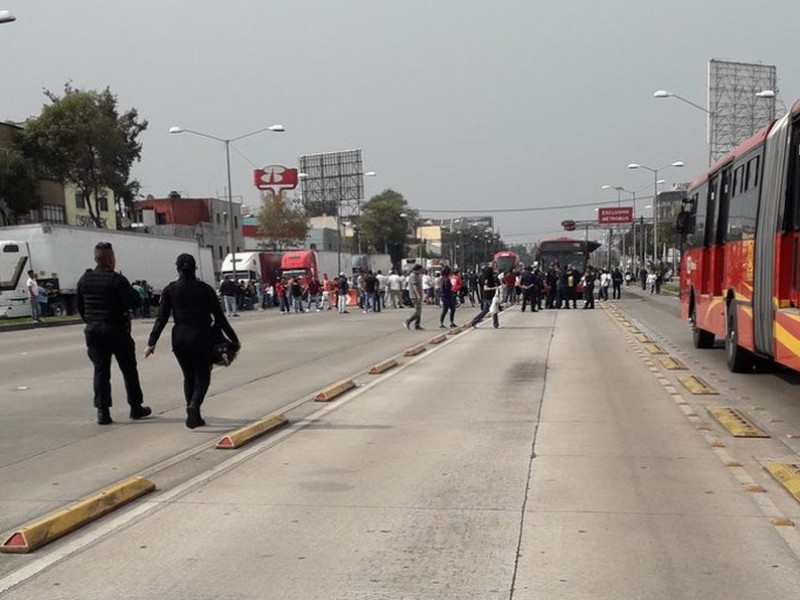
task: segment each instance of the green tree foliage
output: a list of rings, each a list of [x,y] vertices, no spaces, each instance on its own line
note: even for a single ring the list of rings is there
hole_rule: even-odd
[[[263,240],[261,246],[275,250],[279,250],[296,246],[306,239],[309,229],[308,219],[302,206],[298,206],[293,203],[288,202],[280,195],[264,194],[262,198],[262,207],[259,216],[259,231]]]
[[[38,193],[38,180],[32,162],[25,158],[17,149],[0,150],[0,210],[2,214],[0,225],[10,224],[16,222],[18,218],[41,205],[41,199]]]
[[[409,208],[408,204],[402,194],[391,189],[387,189],[372,197],[364,206],[359,221],[362,243],[366,242],[373,251],[380,252],[387,251],[391,258],[393,264],[399,264],[405,253],[405,241],[415,220],[416,212]],[[403,213],[408,216],[402,218]]]
[[[66,83],[62,97],[50,91],[44,91],[51,104],[46,105],[39,116],[30,120],[21,134],[21,144],[25,154],[32,158],[37,168],[44,176],[66,183],[72,183],[84,197],[91,217],[98,227],[102,227],[97,204],[105,189],[110,189],[122,202],[131,203],[138,188],[138,183],[129,179],[133,162],[140,160],[142,146],[138,138],[147,127],[147,122],[140,120],[135,108],[120,115],[117,105],[117,99],[108,88],[100,92],[79,90]]]

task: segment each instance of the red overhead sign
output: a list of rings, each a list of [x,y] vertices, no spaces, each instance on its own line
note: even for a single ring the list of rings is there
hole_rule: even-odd
[[[257,188],[261,190],[271,190],[275,193],[285,189],[293,189],[297,186],[298,180],[298,170],[295,168],[289,168],[278,165],[271,165],[254,171],[254,181]]]
[[[628,224],[633,222],[633,207],[615,207],[613,208],[602,208],[598,209],[598,223],[602,225],[617,224]]]

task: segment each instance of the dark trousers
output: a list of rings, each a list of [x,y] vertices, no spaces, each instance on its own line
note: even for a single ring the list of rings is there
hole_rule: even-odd
[[[449,311],[450,317],[450,324],[455,324],[454,318],[456,307],[456,296],[452,296],[448,299],[442,299],[442,311],[440,317],[440,324],[443,324],[446,316]]]
[[[613,299],[621,299],[621,282],[612,282],[613,288]]]
[[[523,292],[522,299],[521,312],[525,312],[527,304],[530,304],[532,312],[536,312],[538,308],[539,301],[536,293],[532,290],[526,290]]]
[[[94,405],[97,409],[112,407],[111,381],[111,358],[115,358],[123,376],[128,402],[131,407],[143,405],[143,395],[138,374],[135,350],[135,344],[130,334],[121,331],[115,333],[111,332],[101,333],[86,333],[87,353],[94,366],[93,386],[94,394]]]
[[[187,405],[201,406],[210,386],[212,365],[211,350],[211,334],[210,329],[206,328],[183,326],[174,326],[172,334],[173,350],[183,374],[184,380],[183,384],[185,400]]]
[[[584,295],[584,300],[585,298],[584,308],[594,309],[594,287],[585,286]]]

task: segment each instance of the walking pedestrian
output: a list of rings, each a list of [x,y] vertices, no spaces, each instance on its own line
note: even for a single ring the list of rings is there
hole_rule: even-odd
[[[594,309],[594,292],[596,277],[593,267],[589,266],[583,278],[584,288],[584,302],[583,309]]]
[[[445,328],[444,320],[448,313],[450,314],[449,323],[449,327],[452,328],[456,327],[454,319],[456,307],[456,295],[451,277],[451,270],[449,266],[444,266],[441,273],[440,286],[440,300],[442,309],[440,317],[440,328]]]
[[[110,413],[112,402],[110,377],[111,359],[115,358],[123,376],[130,412],[130,418],[136,420],[149,416],[152,410],[143,404],[143,396],[137,368],[134,340],[131,335],[130,311],[138,307],[141,301],[139,295],[124,276],[114,271],[116,262],[112,244],[100,241],[95,247],[94,254],[96,269],[85,272],[78,282],[76,300],[78,312],[86,324],[84,332],[88,355],[94,367],[93,383],[94,399],[98,424],[105,425],[113,422]]]
[[[173,351],[183,374],[183,388],[186,405],[186,426],[191,429],[207,424],[201,414],[201,407],[210,384],[213,359],[212,323],[219,326],[233,344],[238,353],[240,342],[222,311],[214,290],[206,283],[198,280],[196,276],[196,261],[191,254],[182,254],[177,257],[176,266],[179,276],[177,280],[170,283],[162,292],[159,310],[144,353],[146,358],[153,354],[158,340],[171,315],[174,323],[171,333]]]
[[[493,310],[493,306],[499,304],[500,298],[498,294],[501,284],[494,272],[491,266],[486,266],[479,279],[479,285],[482,291],[481,298],[481,311],[471,320],[470,325],[474,328],[487,314],[491,314],[494,328],[499,328],[499,306]]]
[[[531,312],[537,312],[538,308],[538,294],[536,294],[535,285],[535,278],[532,266],[526,266],[520,278],[520,286],[522,293],[522,299],[521,312],[525,312],[527,305],[530,304],[531,308]]]
[[[414,308],[414,314],[403,322],[405,329],[410,329],[413,323],[416,330],[423,330],[420,324],[423,299],[423,291],[422,268],[421,264],[415,264],[407,279],[409,296]]]

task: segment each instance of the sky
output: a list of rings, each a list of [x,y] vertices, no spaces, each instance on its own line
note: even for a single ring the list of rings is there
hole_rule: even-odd
[[[423,217],[454,217],[474,211],[495,216],[495,227],[508,244],[529,243],[563,234],[560,221],[594,219],[596,202],[617,203],[617,192],[600,189],[606,183],[652,195],[653,174],[625,168],[631,161],[657,168],[681,160],[686,166],[659,172],[667,186],[694,179],[707,165],[706,115],[676,99],[653,99],[653,92],[665,88],[701,105],[706,105],[708,60],[716,59],[777,65],[780,98],[789,106],[800,96],[800,62],[790,57],[796,53],[798,0],[644,0],[495,0],[228,0],[224,3],[205,0],[0,0],[0,8],[12,11],[18,21],[0,26],[0,54],[3,58],[0,119],[18,121],[37,115],[46,101],[42,89],[61,91],[67,80],[80,89],[112,89],[124,111],[134,106],[150,124],[143,137],[143,158],[133,169],[144,193],[162,197],[175,189],[185,196],[225,195],[226,183],[224,145],[198,136],[168,134],[170,126],[179,126],[230,139],[280,122],[285,133],[265,133],[237,142],[231,159],[233,195],[254,207],[260,195],[251,182],[254,166],[296,166],[299,155],[362,148],[365,170],[378,173],[364,181],[366,198],[389,188],[399,191]]]

